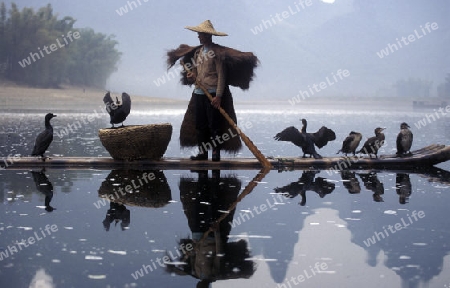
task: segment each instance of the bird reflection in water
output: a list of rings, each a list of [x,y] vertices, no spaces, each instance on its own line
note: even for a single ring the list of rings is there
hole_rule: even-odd
[[[50,203],[53,197],[53,186],[51,182],[49,180],[45,173],[45,168],[44,168],[40,171],[31,171],[34,183],[35,183],[36,187],[37,190],[45,195],[45,210],[49,212],[51,212],[56,209],[50,205]]]
[[[397,173],[396,176],[396,191],[399,196],[399,202],[400,204],[404,204],[408,203],[409,197],[411,195],[412,191],[412,187],[410,179],[409,174],[403,173]]]
[[[130,210],[126,208],[126,206],[122,204],[113,202],[110,202],[110,209],[108,209],[106,216],[102,223],[106,231],[109,231],[111,223],[114,222],[116,227],[119,222],[121,222],[120,225],[122,231],[128,228],[128,227],[130,223]]]
[[[357,194],[361,192],[361,189],[360,184],[358,180],[354,171],[346,170],[341,170],[340,172],[343,185],[346,188],[350,194]]]
[[[238,200],[238,195],[241,188],[241,181],[232,175],[221,177],[219,170],[213,170],[210,177],[207,170],[195,171],[199,174],[197,179],[182,177],[179,184],[181,200],[192,236],[180,240],[179,247],[193,247],[189,250],[180,249],[181,259],[171,259],[171,263],[167,263],[167,272],[182,275],[190,275],[200,280],[196,287],[207,287],[217,280],[248,278],[254,274],[254,262],[245,259],[251,257],[247,242],[242,239],[233,243],[228,239],[231,229],[231,225],[235,211],[234,206]],[[179,265],[180,261],[184,264]]]
[[[384,193],[384,184],[378,179],[377,174],[376,172],[371,172],[367,173],[360,173],[358,174],[363,182],[365,188],[375,193],[373,195],[373,200],[376,202],[384,202],[382,196]]]
[[[299,180],[291,183],[285,186],[278,188],[278,187],[274,189],[276,193],[284,193],[287,197],[292,198],[297,197],[295,196],[300,195],[302,199],[301,200],[300,205],[303,206],[306,204],[306,191],[312,191],[318,194],[322,198],[329,194],[333,192],[335,188],[335,184],[328,182],[326,178],[320,177],[316,177],[316,174],[320,173],[320,171],[303,171],[302,175]]]

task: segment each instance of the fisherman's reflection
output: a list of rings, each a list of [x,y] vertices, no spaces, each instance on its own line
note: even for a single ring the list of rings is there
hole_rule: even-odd
[[[45,206],[45,210],[49,212],[51,212],[56,209],[50,205],[50,203],[53,197],[53,186],[46,175],[45,174],[45,168],[44,168],[40,171],[31,171],[34,182],[37,190],[45,195],[45,200],[44,202]]]
[[[130,210],[125,207],[125,205],[119,203],[111,202],[110,203],[110,209],[107,211],[105,219],[103,221],[103,225],[106,231],[110,231],[110,226],[112,222],[115,222],[115,227],[120,221],[120,226],[122,231],[128,228],[128,227],[130,223]]]
[[[384,184],[378,179],[377,174],[376,172],[370,172],[368,173],[360,173],[358,174],[363,182],[365,188],[373,192],[373,200],[376,202],[384,202],[382,196],[384,193]]]
[[[190,275],[200,280],[196,287],[208,287],[213,281],[220,280],[242,278],[249,278],[254,272],[254,263],[245,259],[251,256],[245,240],[240,240],[236,242],[230,242],[228,238],[235,210],[228,211],[231,206],[236,203],[238,194],[241,188],[241,182],[236,177],[228,176],[221,178],[219,170],[213,170],[210,178],[207,170],[197,171],[198,175],[197,182],[192,178],[181,178],[179,186],[180,190],[180,198],[193,238],[181,239],[179,247],[191,247],[191,249],[180,249],[183,265],[167,265],[167,271],[181,275]]]
[[[396,176],[396,191],[399,196],[399,202],[400,204],[404,204],[408,203],[409,197],[411,195],[412,191],[412,187],[410,179],[409,174],[403,173],[397,173]]]
[[[302,175],[299,180],[282,187],[278,187],[274,189],[276,193],[284,193],[287,197],[292,198],[297,197],[295,196],[300,195],[302,199],[301,200],[300,205],[303,206],[306,204],[306,191],[311,191],[315,192],[322,198],[329,194],[333,192],[335,188],[335,184],[328,182],[326,178],[320,177],[316,177],[316,173],[317,174],[321,172],[319,171],[306,170],[308,171],[303,171]]]
[[[140,170],[112,170],[102,183],[98,191],[99,197],[108,199],[110,202],[110,206],[102,223],[106,231],[109,231],[112,221],[116,225],[120,222],[121,229],[124,230],[128,228],[130,224],[130,210],[124,205],[154,208],[158,208],[167,205],[171,199],[171,191],[163,171],[157,170],[144,171]],[[105,205],[105,200],[97,202],[99,208]]]
[[[361,192],[361,189],[360,184],[358,180],[354,171],[346,170],[340,170],[341,178],[343,181],[343,186],[347,189],[350,194],[357,194]]]

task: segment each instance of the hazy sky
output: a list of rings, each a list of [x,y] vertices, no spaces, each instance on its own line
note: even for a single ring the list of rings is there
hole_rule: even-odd
[[[126,91],[131,94],[189,99],[191,88],[182,87],[177,79],[172,78],[164,84],[157,85],[158,78],[166,77],[165,52],[181,44],[198,45],[197,33],[184,29],[185,26],[195,26],[207,19],[211,20],[217,30],[228,33],[228,37],[214,37],[213,42],[245,51],[253,51],[262,63],[256,70],[256,77],[249,90],[244,92],[237,88],[231,88],[236,100],[271,99],[288,100],[308,92],[312,96],[354,96],[395,95],[392,86],[397,80],[412,77],[433,81],[432,93],[435,94],[436,86],[444,81],[445,75],[450,72],[448,49],[450,45],[450,1],[446,0],[333,0],[259,1],[254,0],[182,1],[131,0],[85,1],[72,1],[66,0],[40,1],[19,0],[5,2],[9,8],[11,2],[17,3],[20,9],[25,6],[41,7],[51,2],[55,13],[61,17],[71,16],[77,19],[75,27],[90,27],[99,32],[115,35],[120,44],[118,48],[123,54],[118,71],[112,75],[106,88],[117,92]]]

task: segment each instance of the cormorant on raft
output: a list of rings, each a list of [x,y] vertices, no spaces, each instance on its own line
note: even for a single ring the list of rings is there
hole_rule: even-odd
[[[33,156],[41,156],[42,161],[46,161],[45,160],[44,154],[53,140],[53,128],[50,122],[51,119],[57,116],[51,113],[47,113],[45,117],[45,130],[40,133],[36,138],[34,147],[31,154]]]
[[[316,159],[320,159],[323,157],[316,152],[315,147],[321,148],[326,145],[330,141],[336,140],[335,132],[323,125],[317,132],[313,133],[307,133],[306,129],[307,127],[307,122],[305,119],[301,119],[303,125],[301,131],[293,126],[288,127],[274,137],[275,140],[280,141],[287,141],[291,142],[295,145],[301,147],[303,154],[304,159],[306,154],[308,154]]]
[[[376,158],[378,158],[377,154],[380,147],[384,146],[385,135],[381,132],[386,129],[385,128],[381,128],[379,127],[374,130],[375,136],[371,137],[367,139],[363,146],[357,153],[361,153],[368,154],[370,158],[372,158],[371,154],[374,154]]]
[[[344,153],[346,157],[348,153],[353,153],[354,157],[356,153],[356,149],[360,143],[360,142],[362,138],[362,134],[357,132],[351,131],[347,137],[345,139],[342,144],[342,148],[335,154]]]
[[[324,126],[321,127],[317,132],[313,133],[307,133],[306,128],[307,130],[307,123],[306,119],[301,119],[302,125],[303,123],[302,129],[302,133],[305,133],[309,135],[313,139],[314,143],[319,149],[327,145],[328,142],[336,139],[336,136],[334,131]]]
[[[123,123],[127,117],[129,115],[131,107],[131,100],[130,96],[126,93],[122,93],[122,102],[120,103],[117,96],[115,104],[109,92],[107,92],[104,97],[103,100],[106,106],[106,109],[110,116],[110,124],[112,124],[111,128],[115,128],[114,124],[122,123],[122,127],[124,127]]]
[[[412,154],[410,150],[412,145],[413,140],[413,136],[412,132],[407,128],[411,128],[410,127],[407,123],[403,122],[404,123],[401,123],[400,129],[401,129],[398,135],[396,140],[397,150],[396,154],[399,156],[410,155]]]

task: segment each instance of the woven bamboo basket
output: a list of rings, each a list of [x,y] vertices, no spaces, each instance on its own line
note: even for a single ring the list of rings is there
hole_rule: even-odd
[[[160,124],[136,125],[116,128],[100,129],[98,134],[102,144],[109,153],[113,159],[126,160],[149,159],[156,160],[161,158],[164,154],[171,139],[172,131],[172,125],[168,123],[164,123]]]

